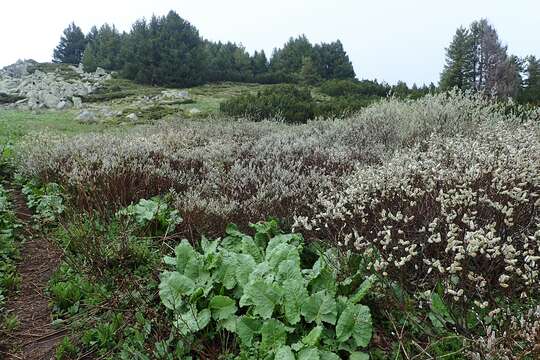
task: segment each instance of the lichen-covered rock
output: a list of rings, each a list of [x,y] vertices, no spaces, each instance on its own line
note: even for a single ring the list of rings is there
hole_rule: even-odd
[[[111,78],[111,75],[104,70],[100,69],[93,73],[85,73],[81,67],[77,67],[65,65],[46,64],[40,64],[34,61],[20,61],[16,63],[0,70],[0,91],[7,94],[21,96],[28,99],[27,106],[32,109],[45,108],[55,109],[62,108],[69,104],[71,99],[76,108],[82,107],[81,96],[85,96],[92,92],[105,81]],[[79,98],[79,100],[73,100],[74,97]]]
[[[80,112],[77,118],[78,121],[84,123],[93,123],[97,122],[97,115],[93,111],[85,110],[81,112]]]

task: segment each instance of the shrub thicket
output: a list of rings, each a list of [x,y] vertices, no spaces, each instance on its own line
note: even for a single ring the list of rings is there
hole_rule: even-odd
[[[220,109],[224,114],[235,117],[243,117],[251,120],[258,121],[269,119],[274,119],[281,120],[288,123],[303,123],[315,118],[334,118],[352,114],[380,99],[379,97],[349,96],[344,96],[322,101],[317,101],[313,98],[309,89],[287,84],[270,87],[256,94],[250,94],[238,96],[228,100],[220,104]]]
[[[291,123],[304,123],[309,119],[314,119],[316,105],[308,88],[300,88],[293,85],[277,85],[259,92],[255,95],[249,94],[236,97],[225,102],[220,105],[220,110],[224,113],[231,116],[245,117],[256,121],[260,121],[266,119],[282,119],[286,122]]]
[[[380,84],[376,81],[364,80],[360,81],[350,80],[329,80],[321,84],[320,89],[323,94],[335,97],[360,95],[365,96],[386,97],[392,88],[386,84]]]
[[[78,205],[84,208],[106,208],[110,206],[124,206],[141,198],[150,198],[173,188],[177,206],[185,220],[181,230],[194,237],[201,233],[218,236],[227,224],[233,222],[245,227],[250,221],[274,216],[284,220],[285,225],[291,224],[293,214],[308,215],[307,211],[323,191],[339,183],[341,178],[352,173],[354,169],[368,165],[383,164],[397,151],[423,143],[433,134],[444,136],[468,135],[475,136],[481,123],[508,121],[513,116],[502,114],[497,106],[477,97],[470,98],[459,94],[430,96],[417,101],[402,102],[392,98],[373,105],[348,119],[332,121],[314,121],[307,124],[293,126],[272,122],[185,121],[180,124],[159,125],[132,131],[121,136],[113,134],[87,134],[68,139],[48,134],[34,135],[17,150],[19,171],[29,177],[37,177],[46,182],[57,182],[69,189]]]

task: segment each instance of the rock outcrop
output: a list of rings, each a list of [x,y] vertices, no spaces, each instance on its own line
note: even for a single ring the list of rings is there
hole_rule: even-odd
[[[25,60],[6,67],[0,70],[0,93],[5,93],[9,95],[15,95],[26,98],[28,101],[10,105],[21,108],[36,109],[40,108],[61,109],[72,107],[80,108],[82,104],[80,97],[87,95],[92,92],[104,81],[110,79],[111,75],[101,68],[93,73],[85,73],[81,66],[77,67],[63,64],[40,64],[32,60]]]

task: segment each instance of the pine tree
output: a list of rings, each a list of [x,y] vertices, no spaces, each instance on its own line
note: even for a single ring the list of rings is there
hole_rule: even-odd
[[[154,82],[154,75],[156,65],[153,60],[153,46],[148,23],[144,20],[137,20],[133,25],[131,31],[125,40],[123,48],[122,55],[124,61],[124,65],[122,69],[122,76],[140,83],[151,84]]]
[[[109,70],[118,70],[122,68],[123,64],[121,55],[122,43],[122,36],[115,27],[107,24],[104,24],[100,29],[92,32],[92,36],[87,36],[87,39],[92,38],[88,42],[82,61],[85,71],[91,72],[96,70],[99,67]]]
[[[442,90],[448,90],[456,87],[463,90],[470,89],[473,84],[474,65],[473,64],[473,44],[471,36],[468,30],[462,27],[458,28],[450,45],[446,50],[446,63],[442,73],[441,74],[440,86]]]
[[[136,22],[126,39],[123,54],[124,60],[123,73],[125,77],[143,83],[155,85],[166,85],[182,87],[200,84],[205,80],[204,70],[206,65],[205,56],[205,46],[195,27],[183,19],[172,10],[166,17],[152,17],[149,23],[143,20]]]
[[[75,23],[71,23],[63,32],[63,35],[58,45],[54,50],[53,55],[53,62],[58,63],[64,63],[77,65],[81,62],[82,56],[86,46],[86,38],[80,27],[78,27]]]
[[[318,72],[321,77],[326,80],[335,79],[353,79],[356,77],[353,66],[348,56],[343,47],[342,42],[338,40],[329,44],[323,43],[314,47],[313,54]]]
[[[251,59],[252,67],[254,75],[257,76],[264,74],[266,74],[268,71],[269,64],[265,53],[264,50],[259,51],[261,52],[255,51],[253,56]]]
[[[303,62],[302,67],[300,71],[300,78],[303,83],[310,85],[314,85],[320,82],[321,78],[318,73],[316,67],[312,58],[308,56],[303,58]]]
[[[526,77],[523,82],[523,86],[519,98],[520,102],[527,104],[540,105],[540,59],[538,59],[534,56],[528,56],[525,60],[526,64],[525,71]]]
[[[284,45],[282,49],[275,50],[275,51],[270,62],[270,67],[273,72],[280,72],[291,75],[292,74],[298,74],[302,67],[304,57],[313,55],[313,47],[305,35],[302,35],[297,38],[290,38],[288,42]]]

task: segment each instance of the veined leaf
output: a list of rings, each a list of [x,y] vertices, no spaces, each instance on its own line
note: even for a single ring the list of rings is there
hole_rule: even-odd
[[[355,304],[360,302],[368,293],[369,291],[372,287],[376,280],[376,276],[372,275],[362,282],[362,283],[359,287],[356,293],[351,297],[350,301]]]
[[[314,321],[318,324],[325,322],[329,323],[333,325],[336,323],[337,315],[337,307],[335,299],[332,297],[325,291],[321,291],[312,295],[302,304],[301,312],[305,319],[309,323]]]
[[[318,344],[323,330],[323,326],[316,326],[302,339],[302,343],[310,347],[314,347]]]
[[[297,360],[320,360],[319,350],[316,348],[310,347],[312,348],[306,348],[301,350],[298,354]]]
[[[173,310],[178,309],[182,306],[183,302],[182,298],[191,295],[194,290],[195,286],[194,282],[187,277],[177,272],[164,272],[161,276],[161,282],[159,286],[159,295],[164,305],[168,308]]]
[[[225,288],[229,290],[233,289],[236,285],[237,281],[236,280],[236,273],[238,265],[238,260],[237,262],[236,254],[228,252],[225,252],[222,259],[221,264],[217,270],[217,277],[222,283]]]
[[[210,300],[209,307],[212,312],[212,317],[217,320],[225,320],[231,317],[236,313],[237,307],[235,301],[227,296],[223,296],[219,295],[215,296]]]
[[[191,245],[188,241],[184,239],[180,244],[176,246],[175,250],[176,258],[176,268],[179,273],[184,274],[185,269],[190,259],[195,258],[197,254]]]
[[[289,324],[294,325],[300,322],[301,318],[300,316],[303,304],[309,296],[308,292],[302,279],[298,280],[290,279],[292,280],[286,280],[283,284],[283,308],[285,316]]]
[[[255,261],[251,255],[243,254],[237,254],[237,263],[238,265],[236,269],[236,280],[240,287],[244,287],[249,281],[250,276],[253,272],[256,266]]]
[[[295,358],[294,354],[289,346],[282,346],[276,351],[275,360],[295,360]]]
[[[298,250],[296,247],[285,243],[282,243],[272,248],[271,251],[267,251],[266,256],[266,260],[271,268],[277,270],[280,263],[286,260],[291,260],[300,267],[300,258]]]
[[[274,285],[270,284],[267,284],[261,280],[259,280],[254,282],[247,285],[244,290],[244,294],[250,299],[250,303],[254,305],[253,312],[254,314],[259,315],[264,319],[270,319],[274,310],[275,305],[279,302],[280,298],[279,294],[276,290]]]
[[[189,310],[183,314],[179,314],[174,324],[178,329],[182,335],[186,335],[191,333],[195,333],[205,328],[209,324],[211,317],[211,313],[209,309],[205,309],[199,312],[194,308]]]
[[[283,323],[275,319],[271,319],[264,322],[261,328],[262,341],[261,342],[261,350],[264,352],[269,351],[273,351],[277,349],[286,344],[287,335],[286,333],[286,329]]]
[[[243,316],[238,319],[236,327],[236,332],[241,341],[243,345],[248,347],[252,345],[252,341],[254,336],[260,332],[262,324],[261,320],[251,317],[247,316]]]
[[[339,342],[346,342],[352,335],[358,347],[366,347],[370,342],[372,334],[372,323],[370,311],[367,306],[355,304],[349,304],[342,313],[336,325],[336,337]]]

